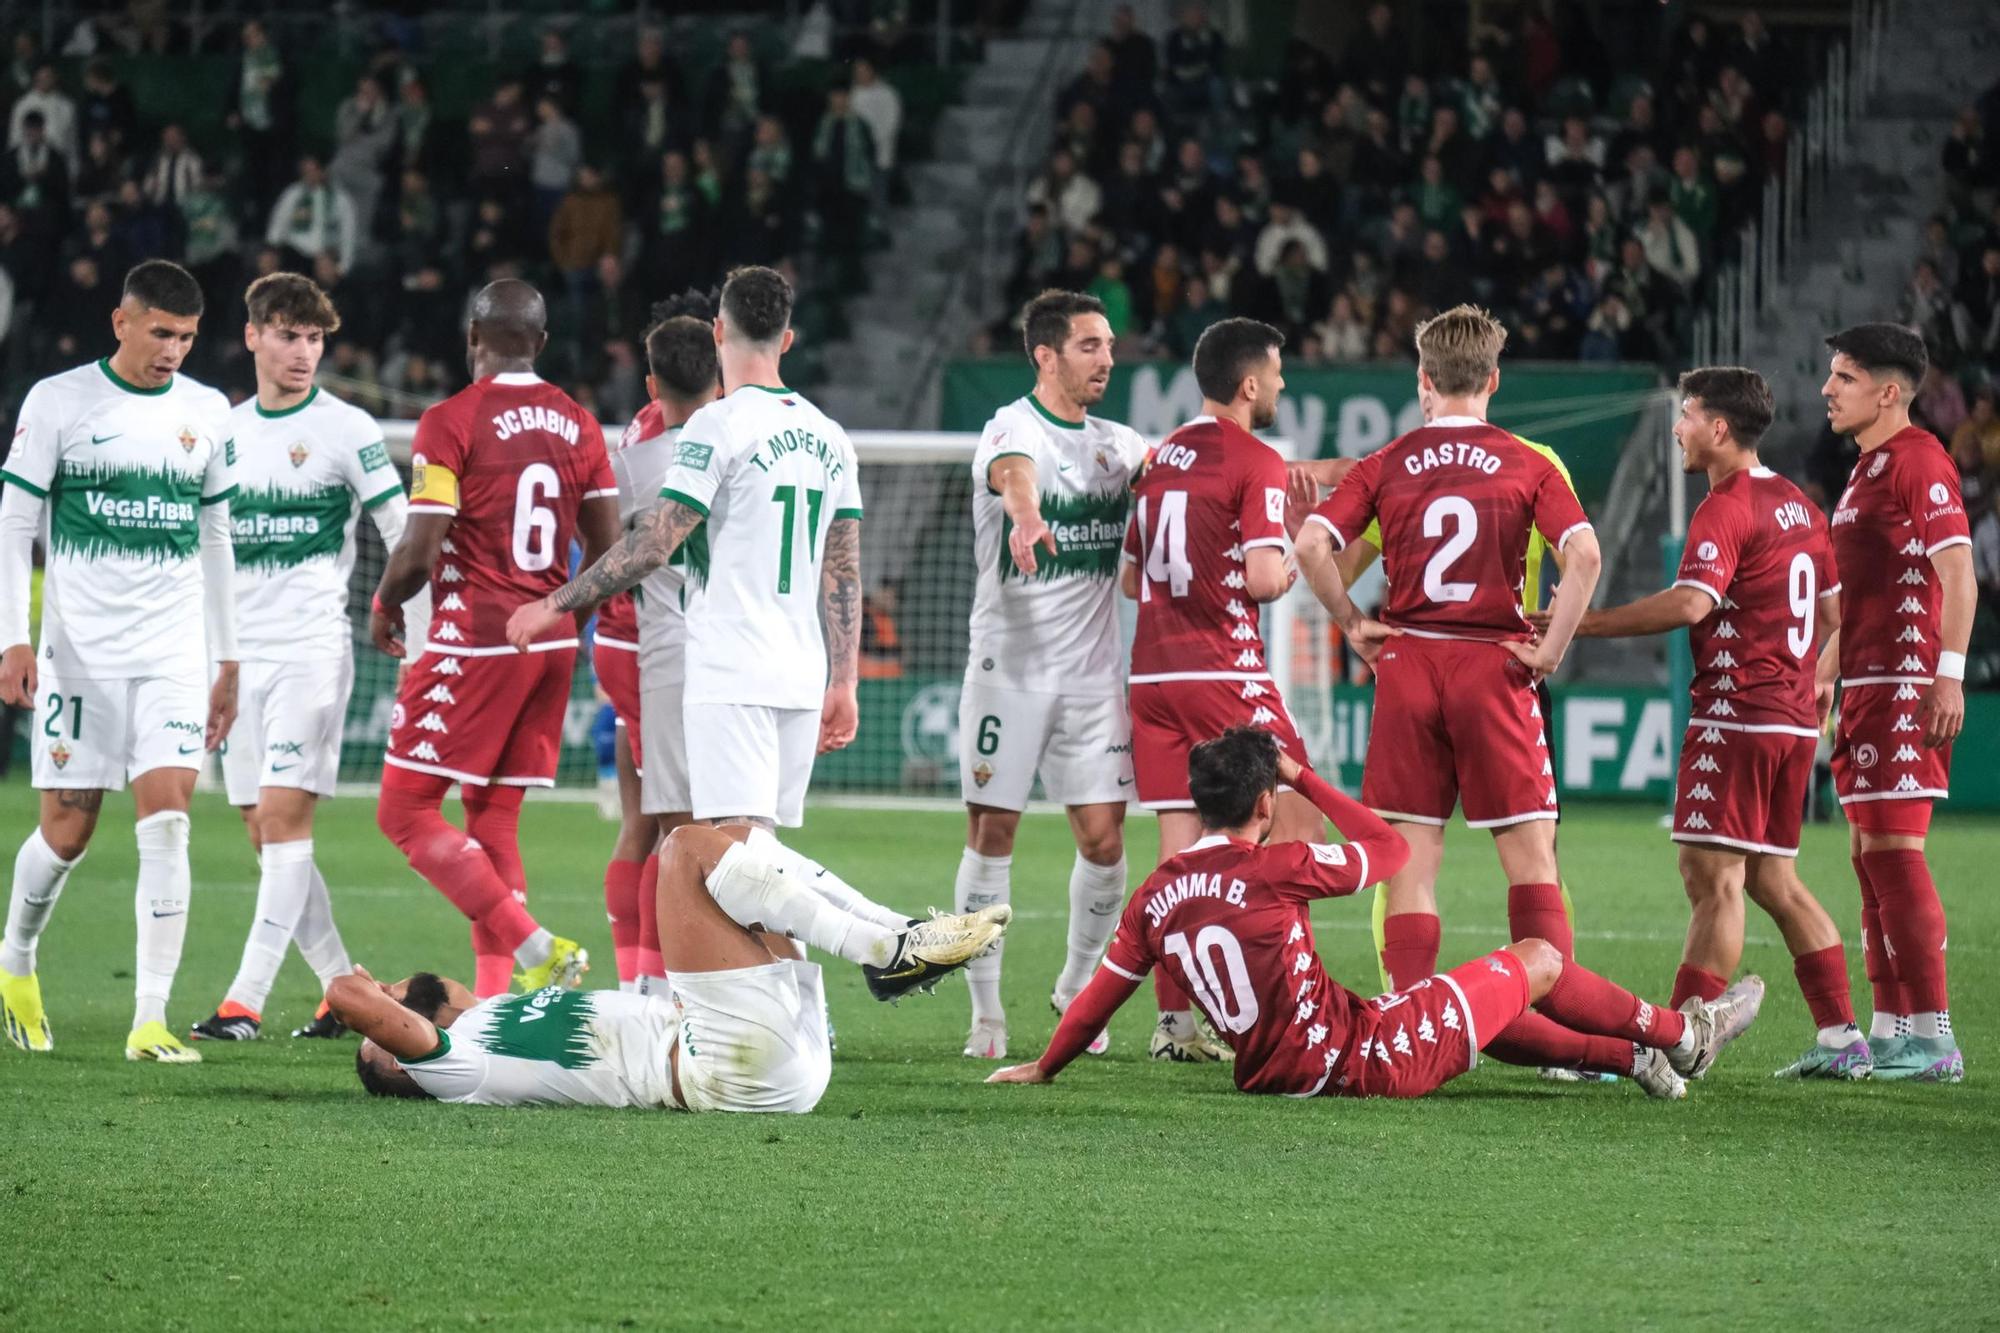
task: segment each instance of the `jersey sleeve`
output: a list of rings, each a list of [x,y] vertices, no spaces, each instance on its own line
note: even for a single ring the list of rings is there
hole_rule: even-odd
[[[618,482],[613,472],[601,425],[592,413],[583,410],[580,414],[582,456],[579,460],[585,483],[583,499],[603,498],[619,499],[620,494]]]
[[[1307,901],[1354,894],[1381,876],[1372,874],[1366,848],[1358,843],[1310,843],[1293,841],[1266,845],[1258,854],[1258,868],[1279,897],[1292,901]]]
[[[372,510],[403,493],[402,484],[391,459],[379,425],[365,413],[356,412],[351,419],[350,447],[341,452],[350,488],[366,509]]]
[[[706,516],[732,462],[727,422],[722,403],[712,403],[697,411],[687,422],[676,440],[672,460],[662,480],[660,498],[675,501]]]
[[[982,432],[973,457],[972,471],[975,484],[986,487],[991,494],[999,494],[991,487],[990,468],[999,459],[1010,456],[1022,456],[1039,465],[1035,446],[1037,433],[1021,429],[1010,420],[1010,413],[1004,410],[993,416]]]
[[[1929,558],[1954,545],[1971,545],[1969,521],[1963,503],[1962,485],[1955,464],[1942,448],[1921,447],[1899,451],[1890,475],[1892,486]]]
[[[488,1056],[484,1049],[469,1042],[453,1042],[448,1030],[440,1030],[439,1047],[429,1055],[399,1061],[404,1070],[427,1092],[440,1101],[464,1101],[477,1095],[486,1080]]]
[[[1570,537],[1579,531],[1589,531],[1591,525],[1565,473],[1536,454],[1542,465],[1534,496],[1534,525],[1554,550],[1561,551]]]
[[[215,396],[214,428],[218,445],[211,453],[205,468],[200,502],[204,506],[225,502],[233,498],[237,491],[235,476],[236,454],[233,426],[227,400],[218,392]]]
[[[1841,591],[1840,575],[1830,535],[1830,528],[1824,515],[1815,507],[1811,511],[1813,522],[1813,553],[1821,597],[1837,594]]]
[[[1348,472],[1330,496],[1314,509],[1307,521],[1317,523],[1332,532],[1337,547],[1343,549],[1354,539],[1369,530],[1377,515],[1377,488],[1383,451],[1378,451],[1363,460]],[[1379,549],[1380,532],[1376,530],[1376,540]]]
[[[460,501],[460,487],[465,468],[466,428],[459,416],[442,405],[426,410],[419,421],[412,447],[412,476],[410,505],[413,512],[457,515]]]
[[[843,430],[838,436],[842,449],[844,467],[841,476],[833,482],[833,519],[862,519],[864,510],[859,478],[859,467],[856,451]]]
[[[1745,533],[1745,515],[1741,506],[1710,496],[1701,501],[1690,519],[1682,558],[1674,586],[1694,588],[1708,595],[1719,607],[1736,572]]]
[[[1103,966],[1130,981],[1142,980],[1156,963],[1145,926],[1144,914],[1139,905],[1145,894],[1145,885],[1132,895],[1116,927],[1103,959]]]
[[[1286,543],[1284,523],[1287,489],[1284,463],[1275,451],[1265,449],[1252,454],[1240,480],[1237,501],[1237,518],[1242,546],[1245,550],[1261,547],[1284,547]]]
[[[20,410],[10,450],[0,468],[0,479],[42,499],[48,495],[60,461],[62,422],[58,396],[45,381],[35,385],[27,395]]]

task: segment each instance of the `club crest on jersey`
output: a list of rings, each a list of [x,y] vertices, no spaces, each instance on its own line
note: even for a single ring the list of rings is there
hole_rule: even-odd
[[[309,458],[310,450],[303,441],[292,443],[288,452],[288,456],[292,465],[296,469],[301,468]]]
[[[1094,452],[1093,459],[1100,471],[1107,472],[1112,471],[1112,463],[1104,449],[1100,448]]]
[[[1855,749],[1855,762],[1857,767],[1865,769],[1874,767],[1879,759],[1879,753],[1874,745],[1867,743],[1863,743]]]
[[[1943,482],[1936,482],[1930,488],[1928,494],[1933,504],[1942,505],[1947,504],[1950,498],[1950,494]]]
[[[1873,461],[1867,475],[1872,478],[1880,475],[1887,465],[1887,456],[1878,454]]]
[[[50,759],[58,770],[63,769],[71,758],[72,752],[63,741],[57,740],[49,752]]]
[[[1719,547],[1712,541],[1704,541],[1697,547],[1697,557],[1704,562],[1710,562],[1716,560],[1719,555]]]
[[[183,425],[176,437],[186,453],[192,452],[199,438],[194,430],[189,426]]]
[[[994,771],[988,762],[982,760],[971,769],[976,786],[982,790],[989,782]]]

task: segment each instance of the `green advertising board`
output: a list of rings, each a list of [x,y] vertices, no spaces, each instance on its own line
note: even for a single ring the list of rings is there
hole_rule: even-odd
[[[1507,365],[1503,370],[1501,389],[1490,404],[1494,423],[1554,448],[1567,464],[1586,506],[1603,501],[1627,440],[1640,425],[1642,411],[1663,392],[1660,373],[1652,366]],[[1358,457],[1421,424],[1414,365],[1400,362],[1335,366],[1288,366],[1273,434],[1300,442],[1302,453]],[[1098,414],[1128,424],[1150,439],[1162,436],[1200,413],[1202,398],[1191,367],[1176,363],[1139,363],[1117,366]],[[950,362],[943,379],[940,426],[946,430],[979,431],[997,408],[1032,388],[1032,371],[1018,359]]]

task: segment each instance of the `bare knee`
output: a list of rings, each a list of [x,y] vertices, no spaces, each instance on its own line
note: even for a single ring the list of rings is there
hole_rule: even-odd
[[[1553,987],[1563,968],[1564,961],[1560,951],[1548,941],[1540,938],[1526,938],[1512,943],[1505,949],[1521,961],[1528,978],[1531,1003],[1540,999]]]
[[[1124,857],[1122,829],[1123,806],[1073,808],[1071,815],[1072,828],[1078,852],[1084,860],[1100,866],[1113,865]]]
[[[1739,898],[1742,888],[1741,857],[1725,857],[1718,852],[1701,848],[1683,846],[1679,854],[1679,867],[1686,895],[1693,906],[1728,903]]]
[[[981,856],[1004,857],[1012,854],[1020,816],[1018,812],[1001,810],[996,808],[972,806],[968,808],[968,848]]]
[[[708,825],[691,823],[675,827],[661,843],[662,883],[672,883],[677,877],[670,872],[693,870],[693,882],[702,883],[722,857],[737,840],[725,830]]]
[[[73,861],[84,853],[90,843],[101,808],[103,792],[88,790],[57,790],[43,793],[39,815],[39,826],[43,839],[55,856],[64,861]]]

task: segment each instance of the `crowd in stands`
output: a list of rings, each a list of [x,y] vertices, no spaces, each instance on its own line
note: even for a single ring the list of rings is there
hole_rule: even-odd
[[[1145,350],[1183,358],[1206,325],[1230,313],[1257,316],[1287,331],[1288,358],[1310,363],[1410,357],[1413,325],[1427,313],[1467,299],[1489,306],[1510,326],[1510,356],[1597,361],[1671,359],[1688,343],[1692,311],[1769,175],[1782,169],[1800,66],[1754,11],[1726,27],[1692,12],[1647,75],[1616,77],[1580,6],[1520,6],[1514,26],[1477,28],[1445,58],[1421,62],[1403,11],[1375,2],[1340,52],[1322,51],[1293,38],[1280,76],[1256,81],[1231,73],[1237,57],[1200,3],[1187,3],[1163,36],[1140,31],[1127,5],[1057,97],[1055,143],[1026,197],[1006,294],[1012,307],[1047,285],[1087,289],[1106,301],[1116,333]]]
[[[1946,193],[1942,209],[1928,219],[1898,317],[1924,335],[1932,366],[1915,402],[1913,415],[1948,445],[1959,468],[1966,510],[1973,524],[1975,572],[1981,589],[1982,615],[1975,629],[1974,651],[2000,680],[2000,410],[1996,410],[1996,391],[2000,391],[2000,83],[1995,83],[1978,102],[1959,110],[1941,149]]]
[[[550,298],[553,339],[546,370],[613,421],[644,402],[639,340],[652,299],[710,282],[736,263],[772,263],[803,282],[809,319],[815,290],[831,293],[862,282],[859,258],[896,168],[903,104],[874,47],[861,49],[828,80],[824,67],[805,78],[737,31],[707,69],[685,61],[658,30],[625,44],[609,121],[579,108],[586,75],[558,26],[543,31],[531,61],[492,66],[489,92],[460,117],[433,108],[428,67],[386,40],[341,92],[328,135],[305,128],[301,66],[315,55],[284,50],[264,23],[250,21],[234,35],[223,131],[203,145],[128,89],[113,58],[50,59],[23,33],[0,75],[8,143],[0,173],[0,355],[14,400],[33,378],[104,353],[118,285],[129,264],[156,255],[183,261],[204,283],[210,314],[189,371],[241,395],[253,386],[236,328],[246,282],[276,268],[309,272],[332,293],[346,325],[329,350],[330,368],[364,408],[406,417],[463,383],[462,310],[484,282],[515,274],[536,281]]]

